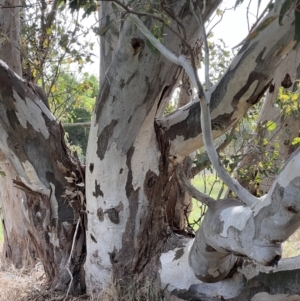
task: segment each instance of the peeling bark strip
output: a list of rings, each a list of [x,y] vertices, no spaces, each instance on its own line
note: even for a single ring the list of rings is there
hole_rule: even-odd
[[[73,209],[62,196],[68,184],[65,177],[71,177],[73,172],[80,179],[81,173],[75,159],[71,157],[64,141],[64,132],[60,124],[56,122],[54,118],[29,85],[8,68],[4,62],[0,61],[0,146],[1,152],[10,162],[12,173],[18,176],[14,183],[18,189],[22,190],[22,198],[18,205],[21,217],[19,220],[14,220],[14,224],[9,224],[10,229],[24,227],[26,232],[23,236],[28,240],[34,257],[38,257],[45,267],[47,279],[54,289],[65,291],[68,286],[70,278],[66,265],[71,249],[75,227],[73,222],[78,214],[76,205]],[[85,249],[84,229],[81,227],[77,234],[73,262],[69,269],[74,274],[74,278],[72,290],[75,294],[82,293],[85,289],[84,279],[80,271]],[[9,200],[1,204],[7,218],[14,215],[13,201]],[[9,175],[5,180],[7,185],[12,180]],[[6,194],[3,199],[8,199]]]

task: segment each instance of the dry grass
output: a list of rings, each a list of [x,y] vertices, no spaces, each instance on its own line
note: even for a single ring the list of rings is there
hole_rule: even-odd
[[[39,263],[36,264],[34,268],[30,270],[25,269],[17,269],[10,263],[2,258],[2,254],[0,254],[1,257],[0,262],[0,301],[19,301],[24,300],[29,301],[28,296],[30,294],[34,291],[38,291],[41,290],[44,278],[44,273],[42,265]]]
[[[156,293],[153,284],[150,283],[144,286],[141,293],[142,297],[136,296],[137,289],[133,286],[124,291],[120,292],[117,285],[110,289],[108,289],[100,295],[98,294],[89,296],[73,297],[48,290],[44,290],[45,278],[44,271],[41,263],[37,263],[33,269],[17,269],[10,263],[6,260],[3,260],[2,253],[2,247],[0,242],[0,301],[76,301],[80,300],[97,301],[167,301],[164,297]],[[172,297],[167,300],[180,300]]]

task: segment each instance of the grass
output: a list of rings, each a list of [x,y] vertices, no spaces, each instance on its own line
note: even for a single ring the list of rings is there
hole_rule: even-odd
[[[221,192],[222,189],[222,184],[221,180],[214,175],[213,174],[199,175],[195,177],[192,181],[192,184],[199,190],[211,196],[212,198],[217,199],[219,195],[220,191],[221,193],[221,198],[224,197],[225,193],[225,189],[223,189],[223,192]],[[189,217],[189,222],[192,224],[196,221],[202,216],[203,216],[206,210],[205,206],[202,205],[202,203],[194,199],[192,199],[193,205],[193,209]],[[195,225],[195,230],[199,227]]]

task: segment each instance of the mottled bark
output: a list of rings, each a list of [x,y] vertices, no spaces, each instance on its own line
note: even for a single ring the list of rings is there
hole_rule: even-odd
[[[11,239],[18,236],[22,241],[20,247],[24,246],[23,242],[25,237],[31,252],[40,259],[44,266],[48,282],[53,288],[65,291],[70,281],[70,277],[66,266],[70,253],[77,219],[81,216],[80,210],[84,209],[84,205],[76,194],[79,189],[74,191],[73,202],[69,204],[67,199],[62,196],[66,189],[71,190],[70,186],[65,177],[76,177],[80,181],[84,181],[79,165],[70,155],[64,141],[64,132],[60,124],[56,122],[54,118],[42,102],[34,93],[30,86],[11,71],[5,63],[1,61],[0,66],[0,104],[1,108],[0,115],[0,142],[2,154],[9,162],[13,169],[7,176],[5,186],[6,190],[2,191],[2,197],[6,200],[3,204],[5,231],[8,235],[7,247],[9,248]],[[85,289],[83,276],[81,272],[85,249],[85,237],[83,221],[76,235],[76,241],[72,256],[72,263],[69,268],[74,277],[72,289],[74,293],[82,293]],[[15,215],[19,214],[20,220],[11,220]],[[11,179],[13,175],[17,175],[12,184]],[[18,194],[16,188],[10,190],[13,185],[19,189]],[[18,208],[13,208],[18,200]],[[75,182],[73,188],[77,186]],[[5,164],[4,157],[2,161]]]
[[[284,259],[280,261],[277,267],[263,267],[247,260],[243,262],[237,273],[230,278],[216,283],[194,283],[190,277],[190,285],[189,289],[182,289],[181,284],[189,276],[189,272],[186,268],[182,277],[180,271],[178,274],[176,287],[172,286],[175,289],[171,289],[171,294],[180,298],[180,300],[215,301],[221,300],[232,301],[243,301],[247,300],[256,301],[294,301],[299,300],[300,295],[299,280],[299,257],[295,258]],[[174,251],[173,256],[173,260],[168,261],[168,265],[176,264],[180,257],[176,257]]]
[[[182,233],[186,229],[187,223],[187,219],[189,215],[192,210],[193,205],[191,196],[187,192],[185,187],[178,182],[176,178],[176,174],[173,174],[170,180],[171,184],[167,205],[166,203],[166,212],[168,223],[172,229],[174,231]],[[188,104],[192,100],[191,85],[187,75],[186,75],[184,71],[181,80],[181,87],[180,89],[177,107],[178,109]],[[191,170],[193,162],[193,153],[191,156],[187,156],[181,164],[182,164],[185,174],[189,179],[192,178],[191,174]]]
[[[161,55],[156,55],[147,45],[147,40],[127,18],[125,20],[120,31],[118,45],[114,58],[101,83],[101,90],[96,105],[91,127],[87,157],[87,202],[88,220],[87,243],[86,280],[89,291],[103,289],[111,283],[113,276],[126,281],[136,277],[143,281],[147,278],[157,279],[159,253],[168,235],[167,219],[165,209],[170,187],[169,179],[173,169],[169,169],[169,161],[165,158],[169,147],[160,145],[161,141],[157,138],[161,133],[157,132],[154,125],[154,118],[166,104],[165,96],[168,89],[173,89],[181,72],[181,67],[173,64]],[[178,2],[172,7],[186,28],[189,43],[193,43],[199,33],[197,22],[193,20],[187,4]],[[164,36],[163,42],[172,51],[180,55],[183,49],[178,38],[170,33]],[[219,2],[213,0],[207,8],[205,19],[215,9]],[[151,18],[146,23],[151,28]]]
[[[212,87],[212,93],[210,103],[213,137],[218,137],[242,118],[249,108],[260,100],[272,81],[279,62],[287,55],[294,45],[294,30],[293,17],[284,18],[284,25],[281,27],[276,19],[253,39],[243,45],[225,73],[218,83]],[[170,153],[169,158],[174,162],[180,162],[188,155],[203,145],[201,134],[201,126],[199,122],[200,116],[200,103],[196,100],[189,105],[168,116],[161,118],[156,121],[158,125],[164,133],[164,138],[170,146]],[[271,16],[275,13],[271,12],[266,18]]]
[[[17,267],[33,263],[36,259],[36,255],[26,231],[28,224],[25,216],[19,206],[20,201],[26,198],[25,193],[14,186],[12,181],[18,176],[17,172],[7,159],[4,153],[0,154],[0,170],[4,172],[6,176],[0,181],[1,189],[0,206],[2,210],[2,222],[4,231],[3,256],[8,259]],[[6,6],[0,9],[0,35],[1,39],[0,46],[0,58],[7,63],[10,68],[20,76],[22,76],[22,70],[19,47],[20,35],[20,7],[6,7],[8,6],[16,6],[20,5],[20,1],[14,1],[8,2],[0,0],[0,4]]]

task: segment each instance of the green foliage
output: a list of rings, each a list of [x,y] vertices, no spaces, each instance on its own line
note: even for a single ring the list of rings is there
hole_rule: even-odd
[[[275,130],[277,126],[276,123],[270,120],[268,121],[267,121],[266,125],[266,129],[271,132],[271,131]]]
[[[234,55],[234,52],[228,50],[223,40],[219,39],[214,41],[212,40],[213,36],[213,32],[209,36],[208,44],[210,57],[210,73],[209,75],[211,83],[214,84],[220,79],[230,64]],[[201,56],[204,57],[204,55]]]
[[[222,182],[217,175],[208,172],[201,175],[197,176],[192,180],[192,184],[199,190],[211,196],[212,198],[217,199],[221,191],[220,199],[225,196],[225,188]],[[198,201],[193,198],[193,209],[189,216],[189,226],[192,227],[195,232],[198,229],[201,223],[205,213],[207,209],[207,207]]]
[[[292,145],[299,146],[300,144],[300,137],[295,137],[292,142]]]
[[[89,29],[84,27],[81,23],[79,13],[70,14],[65,5],[61,4],[56,8],[50,5],[41,5],[42,9],[37,10],[29,9],[23,13],[21,44],[20,50],[22,59],[24,77],[29,81],[37,83],[43,87],[47,95],[59,76],[60,70],[62,65],[68,65],[73,64],[79,74],[85,64],[92,62],[93,50],[94,43],[84,38],[89,33]]]
[[[76,125],[78,126],[66,127],[65,126],[65,130],[67,135],[67,139],[69,143],[69,145],[72,151],[76,151],[78,155],[82,160],[85,158],[86,150],[87,150],[88,138],[90,126]],[[72,121],[73,123],[90,121],[91,117],[91,112],[87,110],[84,108],[75,108],[72,112]]]
[[[74,73],[67,69],[61,70],[60,75],[57,79],[56,83],[47,89],[50,89],[49,96],[49,101],[51,110],[55,116],[63,122],[74,123],[78,119],[74,110],[78,108],[84,109],[89,115],[89,117],[84,118],[87,120],[81,120],[80,122],[90,121],[90,115],[91,116],[94,104],[99,91],[99,87],[98,80],[94,75],[89,75],[88,73],[84,73],[82,78],[76,77]]]
[[[49,96],[51,109],[55,116],[64,123],[75,123],[90,122],[93,108],[99,91],[99,85],[98,80],[95,76],[85,73],[82,78],[76,78],[74,74],[66,71],[61,72],[60,76],[57,80],[51,91]],[[68,145],[73,152],[76,151],[80,159],[84,160],[87,147],[88,137],[90,127],[85,125],[80,125],[76,126],[65,126],[66,140]]]
[[[294,85],[294,91],[292,91],[288,90],[281,86],[278,90],[277,101],[276,100],[277,107],[278,105],[281,110],[281,115],[286,116],[288,116],[292,114],[296,114],[300,112],[299,103],[300,92],[300,88],[299,81],[296,81]]]

